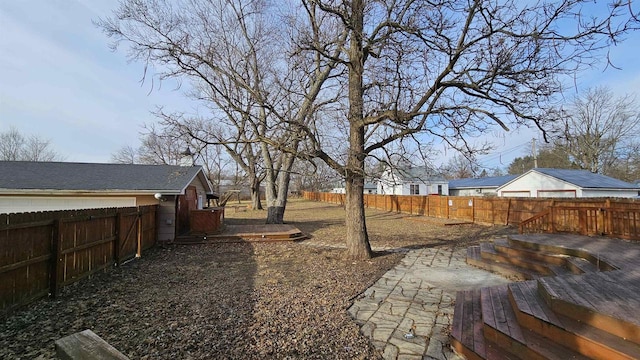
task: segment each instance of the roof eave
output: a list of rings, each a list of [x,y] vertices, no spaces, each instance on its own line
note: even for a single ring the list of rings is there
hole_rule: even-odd
[[[77,190],[55,189],[0,189],[0,195],[98,195],[121,196],[144,195],[153,195],[160,192],[163,195],[179,195],[181,194],[180,190],[166,190],[168,189],[156,190],[151,189],[143,190],[121,190],[117,189],[91,190]]]

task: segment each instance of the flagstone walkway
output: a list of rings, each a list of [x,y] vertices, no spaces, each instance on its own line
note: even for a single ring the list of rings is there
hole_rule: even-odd
[[[358,297],[348,311],[361,327],[361,332],[371,339],[375,347],[381,351],[385,359],[401,360],[424,359],[462,359],[451,351],[448,337],[453,317],[455,291],[508,283],[506,278],[467,265],[465,261],[466,249],[424,248],[416,250],[410,250],[400,264],[383,275],[377,282]]]

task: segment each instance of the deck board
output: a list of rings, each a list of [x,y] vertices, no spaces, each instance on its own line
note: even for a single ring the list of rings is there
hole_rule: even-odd
[[[516,340],[524,344],[526,342],[514,311],[509,301],[508,294],[508,287],[505,285],[493,288],[497,295],[499,300],[500,300],[503,312],[509,331],[509,335]]]
[[[472,293],[473,302],[472,300],[473,312],[472,320],[473,328],[473,346],[474,352],[482,356],[486,356],[486,351],[485,342],[483,334],[482,308],[480,298],[480,290],[473,290]]]
[[[556,325],[560,323],[560,322],[556,316],[548,306],[544,302],[538,293],[538,285],[537,281],[533,282],[520,283],[519,286],[529,305],[532,310],[532,315],[549,323]]]

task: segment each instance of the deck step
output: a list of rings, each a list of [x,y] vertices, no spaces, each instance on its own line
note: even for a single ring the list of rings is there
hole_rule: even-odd
[[[617,270],[618,268],[596,254],[592,254],[585,249],[565,246],[560,243],[559,244],[540,241],[531,241],[529,237],[524,237],[521,235],[508,235],[508,243],[514,247],[528,249],[534,251],[559,255],[570,256],[582,258],[587,260],[593,264],[596,264],[598,269],[602,271],[606,271]]]
[[[555,274],[550,267],[544,263],[517,256],[510,255],[498,252],[492,243],[480,243],[481,253],[481,257],[486,260],[493,261],[499,263],[503,263],[533,271],[544,276]]]
[[[524,359],[584,359],[588,358],[551,340],[542,336],[538,333],[520,325],[515,309],[510,299],[508,285],[487,288],[481,289],[481,298],[484,327],[484,333],[488,343],[495,343],[513,356]]]
[[[499,263],[491,260],[483,259],[481,256],[480,246],[472,246],[467,249],[467,257],[466,262],[470,265],[499,274],[513,280],[528,280],[540,277],[536,272],[505,263]]]
[[[606,332],[633,343],[637,346],[640,345],[640,303],[637,290],[624,281],[614,281],[612,274],[602,273],[585,274],[580,276],[569,276],[541,279],[538,285],[540,294],[548,306],[557,313],[563,316]],[[637,348],[637,355],[640,359],[640,348]]]
[[[561,344],[574,351],[588,357],[606,359],[632,359],[640,355],[638,347],[632,343],[602,330],[574,320],[555,313],[546,303],[539,293],[537,281],[529,281],[525,282],[509,284],[509,294],[510,300],[514,307],[519,323],[524,327],[533,331],[546,338]]]
[[[480,296],[480,290],[457,291],[456,296],[451,336],[451,343],[454,350],[467,359],[486,359],[487,355],[485,341],[482,330],[482,324]]]
[[[585,273],[598,272],[599,270],[596,265],[592,263],[588,260],[580,257],[568,256],[567,255],[566,260],[567,267],[575,274],[581,274]]]
[[[513,256],[536,261],[547,264],[557,265],[561,266],[566,264],[566,256],[553,253],[549,253],[530,249],[526,247],[519,246],[518,243],[512,242],[506,239],[496,239],[493,241],[494,247],[497,252],[505,254],[509,256]]]

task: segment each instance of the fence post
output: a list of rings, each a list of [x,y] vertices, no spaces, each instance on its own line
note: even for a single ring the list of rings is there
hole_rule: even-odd
[[[450,207],[448,195],[446,198],[445,196],[446,204],[446,218],[449,219],[450,213]]]
[[[62,271],[60,271],[61,265],[63,265],[62,250],[62,237],[61,226],[62,222],[59,218],[54,220],[53,224],[52,239],[52,255],[51,259],[49,291],[50,296],[55,298],[59,293],[59,278]]]
[[[120,253],[122,241],[122,233],[121,229],[122,219],[122,212],[118,211],[116,214],[115,224],[116,234],[114,244],[114,258],[116,266],[119,266],[121,263]]]
[[[549,223],[550,227],[550,231],[548,232],[555,233],[556,231],[556,215],[555,206],[551,206],[550,209],[550,219]]]
[[[141,249],[142,229],[142,220],[141,211],[139,207],[138,206],[137,216],[137,220],[136,218],[137,224],[137,245],[136,258],[140,258],[141,256]]]
[[[603,221],[604,225],[602,230],[601,235],[612,235],[614,232],[613,218],[611,208],[611,203],[610,199],[607,199],[605,203],[605,210],[603,214]]]

